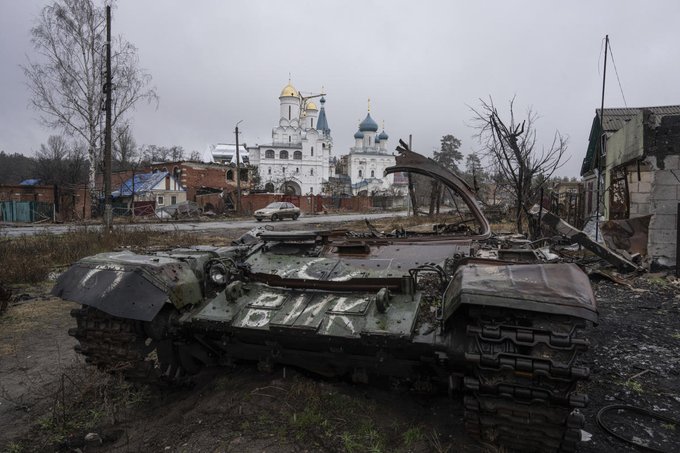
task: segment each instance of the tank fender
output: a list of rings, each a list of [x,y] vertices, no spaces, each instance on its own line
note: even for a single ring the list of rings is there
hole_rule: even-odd
[[[98,255],[80,261],[72,266],[59,277],[51,293],[60,298],[96,308],[113,316],[150,322],[167,303],[171,303],[178,309],[186,305],[198,303],[202,300],[201,283],[189,266],[183,262],[175,260],[149,257],[148,264],[141,263],[138,255],[133,255],[138,261],[134,263],[102,263]]]
[[[598,315],[595,298],[587,275],[574,263],[558,263],[556,264],[521,264],[509,265],[473,264],[462,266],[455,273],[444,293],[443,302],[443,319],[448,320],[462,306],[500,307],[551,314],[572,316],[590,321],[597,325]]]

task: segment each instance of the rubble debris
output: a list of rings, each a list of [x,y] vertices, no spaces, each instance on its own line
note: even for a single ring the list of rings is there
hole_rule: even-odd
[[[599,268],[597,269],[593,269],[586,273],[590,276],[597,275],[605,278],[615,283],[623,285],[633,289],[632,284],[627,281],[619,275],[612,271],[608,271],[604,269]]]
[[[646,216],[619,220],[609,220],[600,224],[600,229],[603,238],[608,247],[616,249],[622,249],[633,255],[639,254],[643,256],[647,255],[648,234],[651,215]]]
[[[593,241],[587,234],[569,224],[551,212],[543,209],[540,215],[540,221],[554,229],[560,234],[581,245],[611,264],[620,271],[629,272],[640,270],[637,265],[620,254],[610,249],[606,246]],[[531,215],[538,219],[540,208],[536,205],[530,211]]]

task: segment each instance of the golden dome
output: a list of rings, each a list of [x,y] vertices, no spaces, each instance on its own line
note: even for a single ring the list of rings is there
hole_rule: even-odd
[[[309,110],[318,110],[318,109],[315,103],[310,101],[310,102],[307,103],[306,109]]]
[[[298,97],[298,91],[289,83],[283,88],[281,92],[280,97],[289,96]]]

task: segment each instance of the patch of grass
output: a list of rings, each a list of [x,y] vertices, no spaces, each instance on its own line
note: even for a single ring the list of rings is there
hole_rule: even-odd
[[[45,233],[32,236],[22,236],[14,238],[5,238],[0,241],[0,256],[4,257],[0,270],[0,281],[8,284],[40,282],[46,280],[50,271],[53,267],[66,266],[84,257],[123,248],[136,249],[154,247],[176,247],[196,245],[198,237],[195,233],[179,231],[154,231],[147,228],[132,229],[121,226],[113,229],[112,233],[106,234],[95,228],[78,229],[62,234]]]
[[[53,446],[75,437],[79,438],[105,424],[113,424],[125,418],[130,410],[149,400],[148,389],[134,387],[120,378],[112,376],[85,365],[75,365],[66,369],[46,398],[51,402],[45,412],[37,420],[37,434],[34,441]],[[29,446],[29,451],[34,446]]]
[[[24,452],[24,449],[21,443],[15,442],[10,442],[10,443],[6,445],[5,450],[3,450],[3,453],[20,453]]]
[[[676,429],[676,425],[673,423],[664,423],[660,425],[665,429],[671,431],[675,431]]]
[[[17,350],[17,345],[29,332],[38,331],[44,324],[46,319],[55,320],[59,319],[63,317],[70,319],[68,309],[72,305],[53,298],[42,300],[35,300],[10,307],[8,311],[4,316],[0,317],[0,357],[15,354]]]
[[[629,380],[625,382],[625,387],[634,392],[639,394],[643,392],[643,385],[638,382],[634,380]]]
[[[403,440],[406,447],[412,447],[416,443],[424,439],[424,433],[420,427],[410,427],[403,435]]]

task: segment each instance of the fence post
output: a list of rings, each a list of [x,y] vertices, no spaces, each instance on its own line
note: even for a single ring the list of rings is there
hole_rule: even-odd
[[[680,253],[680,202],[678,205],[676,216],[676,267],[675,265],[676,272],[676,277],[680,277],[680,267],[679,263]]]

